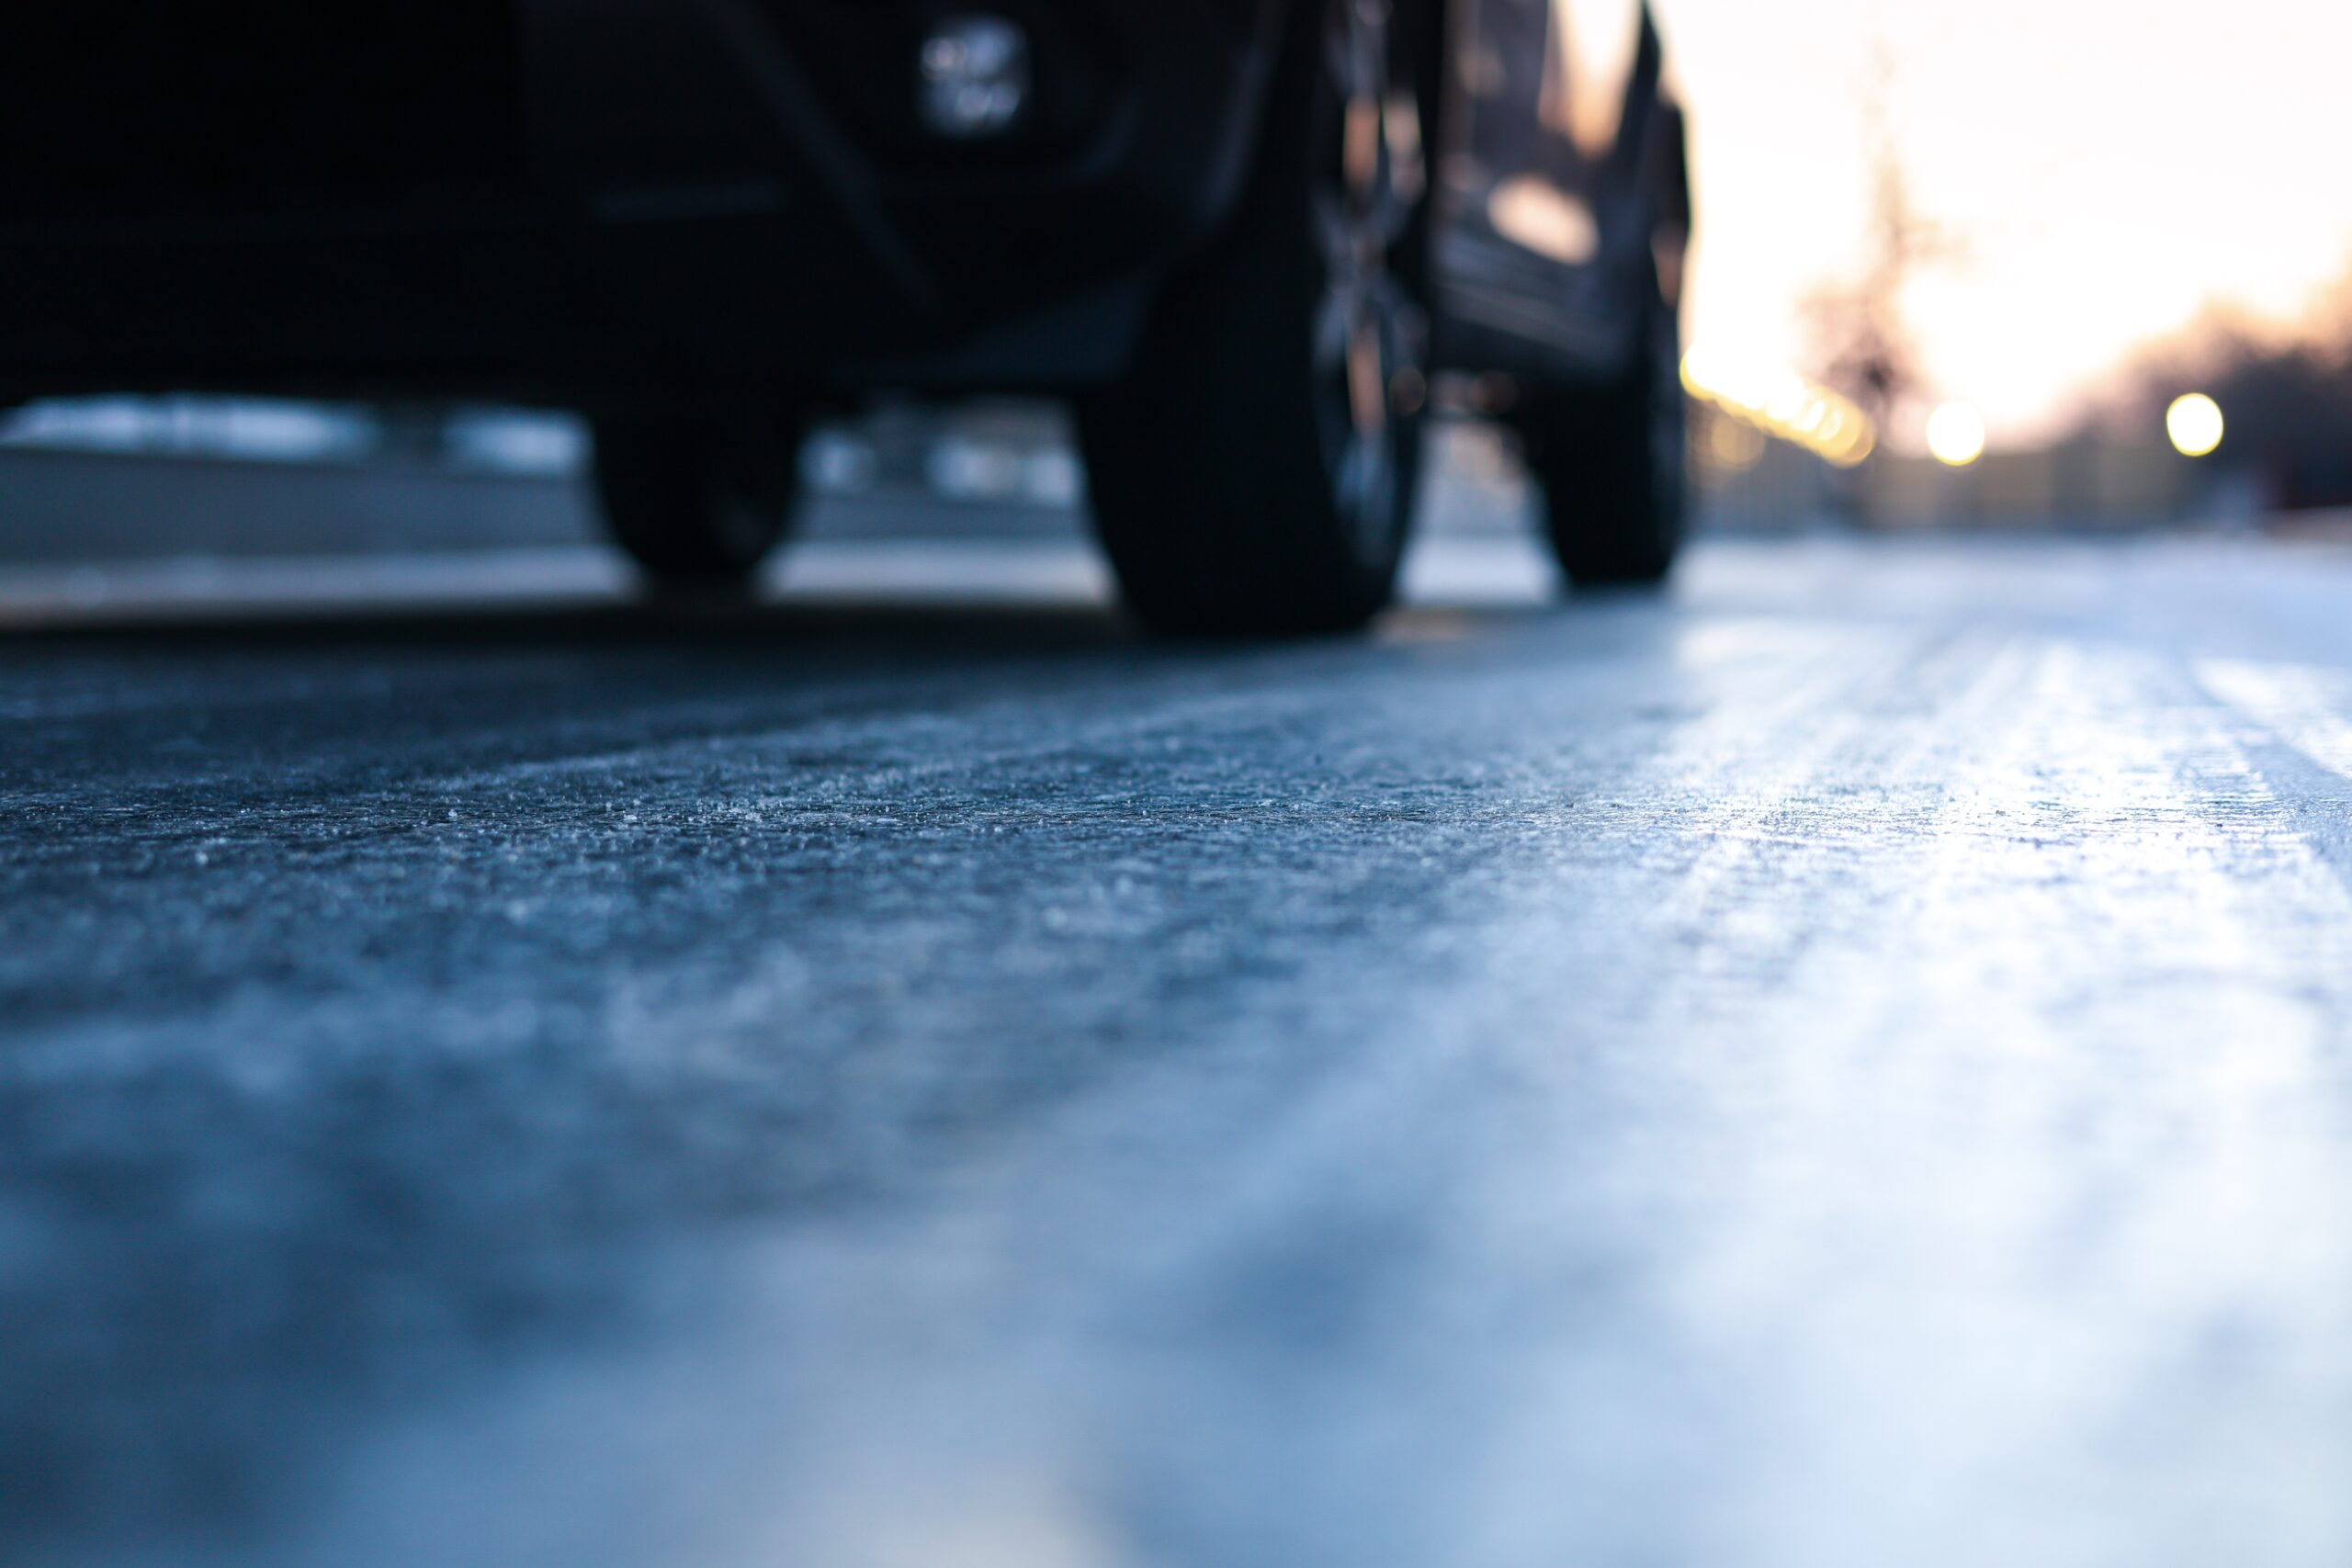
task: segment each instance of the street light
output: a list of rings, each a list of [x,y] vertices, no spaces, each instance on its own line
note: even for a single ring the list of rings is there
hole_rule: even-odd
[[[1968,466],[1978,460],[1984,451],[1986,434],[1983,417],[1970,405],[1954,402],[1939,406],[1929,418],[1926,432],[1930,453],[1940,462],[1955,468]]]
[[[2213,399],[2200,392],[2181,396],[2171,404],[2166,416],[2166,430],[2173,446],[2182,456],[2194,458],[2204,457],[2218,449],[2224,438],[2225,423],[2222,411]]]

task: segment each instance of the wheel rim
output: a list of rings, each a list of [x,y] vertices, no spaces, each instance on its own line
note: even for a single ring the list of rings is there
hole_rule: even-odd
[[[1428,186],[1418,107],[1411,90],[1395,84],[1387,0],[1329,0],[1321,41],[1324,142],[1315,150],[1312,214],[1317,281],[1312,350],[1320,433],[1334,502],[1360,559],[1377,566],[1394,554],[1408,501],[1410,447],[1427,390],[1425,365],[1427,321],[1397,265]]]

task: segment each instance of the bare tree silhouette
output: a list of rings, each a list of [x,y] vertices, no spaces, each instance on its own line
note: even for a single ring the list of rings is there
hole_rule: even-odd
[[[1896,410],[1924,386],[1917,351],[1905,314],[1905,296],[1922,268],[1956,261],[1963,247],[1944,226],[1921,213],[1915,200],[1889,111],[1894,68],[1883,45],[1874,51],[1863,95],[1861,140],[1871,178],[1871,201],[1864,255],[1857,274],[1815,288],[1801,304],[1815,377],[1850,398],[1883,427]]]

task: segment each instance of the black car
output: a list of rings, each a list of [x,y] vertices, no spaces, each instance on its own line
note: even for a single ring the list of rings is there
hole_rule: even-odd
[[[1651,581],[1669,570],[1684,512],[1677,293],[1690,218],[1680,110],[1665,86],[1658,33],[1640,0],[408,0],[377,6],[304,0],[15,0],[0,9],[0,401],[80,391],[196,387],[374,397],[491,397],[581,409],[594,423],[598,485],[614,536],[657,579],[743,579],[786,525],[801,436],[813,418],[877,391],[1047,393],[1074,400],[1099,530],[1133,609],[1164,629],[1280,631],[1352,626],[1387,602],[1405,540],[1433,374],[1469,371],[1521,434],[1566,571],[1577,582]]]

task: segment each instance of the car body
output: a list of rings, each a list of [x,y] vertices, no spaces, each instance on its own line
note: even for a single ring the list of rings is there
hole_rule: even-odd
[[[1650,297],[1671,306],[1689,217],[1679,109],[1665,88],[1657,28],[1639,0],[418,0],[366,10],[288,0],[19,0],[0,21],[0,400],[108,389],[215,388],[332,395],[493,398],[587,410],[626,468],[607,507],[650,509],[645,529],[709,533],[682,497],[718,461],[764,512],[781,504],[791,440],[809,415],[878,390],[1042,392],[1114,403],[1148,361],[1169,299],[1243,221],[1281,135],[1335,147],[1363,131],[1380,141],[1378,179],[1337,205],[1398,212],[1406,173],[1419,186],[1397,234],[1334,244],[1352,299],[1394,295],[1413,337],[1392,387],[1448,369],[1510,372],[1535,384],[1598,388],[1626,377]],[[1018,51],[1003,122],[941,127],[923,97],[991,45]]]

